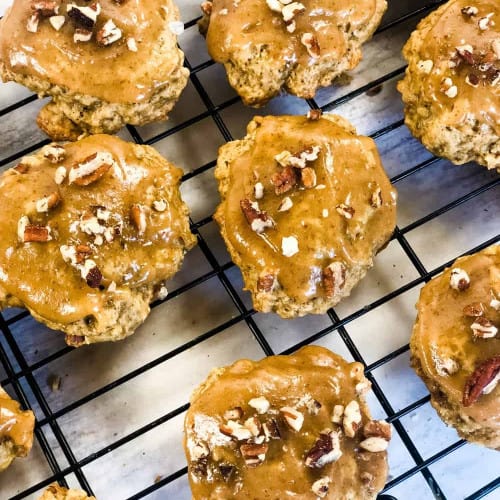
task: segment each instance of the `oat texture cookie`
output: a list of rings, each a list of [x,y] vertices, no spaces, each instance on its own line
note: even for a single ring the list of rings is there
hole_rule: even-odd
[[[200,24],[201,31],[206,34],[208,50],[212,58],[217,62],[224,64],[230,84],[238,93],[246,105],[259,106],[263,105],[282,90],[303,98],[312,98],[319,87],[329,86],[335,78],[358,65],[361,59],[361,45],[370,38],[379,24],[387,6],[386,0],[359,0],[355,2],[347,0],[329,1],[242,0],[215,0],[203,2],[202,7],[204,16]]]
[[[24,85],[41,97],[50,96],[51,100],[41,111],[38,117],[38,125],[54,140],[76,140],[81,134],[114,133],[126,124],[140,125],[166,118],[187,83],[188,71],[183,65],[184,55],[177,45],[177,35],[183,28],[176,6],[169,0],[136,0],[127,2],[107,0],[70,2],[62,0],[14,0],[11,8],[0,22],[0,76],[5,81],[14,81]]]
[[[96,135],[63,146],[52,143],[33,156],[24,157],[19,165],[5,172],[0,179],[0,205],[3,209],[0,220],[0,307],[23,306],[37,319],[51,328],[65,332],[67,343],[73,345],[120,339],[131,334],[149,314],[149,302],[166,293],[164,284],[180,267],[185,252],[194,246],[196,240],[189,230],[188,211],[180,197],[178,186],[182,171],[163,158],[151,147],[131,144],[112,136]]]
[[[420,22],[402,51],[408,62],[405,78],[397,85],[405,104],[405,122],[411,131],[429,150],[458,164],[474,161],[490,169],[497,169],[500,173],[500,5],[498,0],[451,0]]]
[[[356,131],[346,120],[334,115],[321,115],[319,111],[311,111],[308,116],[255,117],[249,125],[245,139],[226,144],[220,148],[215,172],[222,199],[215,216],[233,260],[241,269],[246,289],[251,292],[255,309],[264,312],[274,311],[286,319],[311,313],[324,313],[347,295],[373,264],[373,257],[387,242],[395,228],[396,194],[381,164],[374,141],[369,138],[356,135]]]
[[[53,483],[47,488],[39,499],[40,500],[95,500],[95,497],[90,497],[82,490],[68,489],[60,486],[56,483]]]
[[[500,388],[498,384],[500,377],[500,336],[498,332],[500,325],[500,245],[495,245],[475,254],[460,258],[441,275],[430,281],[422,290],[417,306],[418,314],[411,341],[412,364],[429,389],[431,396],[431,403],[445,422],[454,427],[462,438],[492,448],[500,449]]]
[[[17,457],[26,457],[32,448],[35,419],[34,415],[32,411],[23,411],[20,407],[19,403],[10,398],[0,385],[0,472],[4,471],[12,462]]]
[[[386,421],[373,421],[363,395],[370,389],[370,383],[365,377],[361,363],[351,363],[322,347],[308,346],[289,356],[271,356],[260,361],[240,360],[230,366],[212,370],[207,379],[194,391],[185,420],[185,448],[193,500],[210,499],[332,499],[373,500],[385,484],[388,469],[386,451],[391,435],[391,426]]]

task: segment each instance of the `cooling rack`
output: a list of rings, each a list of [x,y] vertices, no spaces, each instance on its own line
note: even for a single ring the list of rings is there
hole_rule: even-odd
[[[406,68],[399,51],[419,20],[442,2],[389,0],[389,10],[372,41],[365,45],[363,63],[337,86],[320,90],[314,100],[305,101],[289,96],[280,96],[258,111],[244,107],[226,82],[223,69],[211,61],[196,26],[200,11],[196,0],[178,0],[186,31],[178,38],[191,74],[189,84],[168,122],[122,130],[120,137],[153,146],[184,169],[182,193],[191,210],[191,226],[199,245],[187,256],[182,271],[170,282],[168,298],[153,304],[150,318],[130,339],[117,343],[73,349],[65,346],[62,336],[38,324],[24,311],[9,308],[0,315],[0,383],[37,416],[35,447],[28,459],[17,460],[0,478],[0,500],[35,498],[52,481],[85,489],[100,500],[190,499],[182,441],[182,424],[190,392],[213,368],[245,356],[256,360],[268,354],[291,353],[303,345],[317,343],[364,364],[374,389],[369,399],[375,418],[388,418],[396,432],[389,449],[390,477],[379,499],[500,499],[500,459],[497,452],[465,443],[439,420],[429,403],[427,390],[410,368],[408,341],[415,315],[414,306],[422,285],[458,257],[499,241],[499,175],[473,165],[457,167],[428,153],[409,133],[403,124],[402,103],[394,87]],[[245,126],[254,114],[306,113],[311,107],[342,114],[377,142],[384,165],[399,192],[398,225],[389,245],[376,259],[375,266],[350,297],[326,314],[289,321],[255,312],[242,286],[241,274],[231,262],[211,216],[219,200],[213,174],[218,146],[244,134]],[[35,125],[35,117],[43,103],[21,86],[0,83],[0,169],[15,165],[20,158],[49,142]]]

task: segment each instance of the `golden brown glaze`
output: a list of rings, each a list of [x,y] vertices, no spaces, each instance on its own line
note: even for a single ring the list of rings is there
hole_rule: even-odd
[[[351,28],[355,31],[366,25],[375,13],[377,0],[361,0],[354,5],[352,1],[340,0],[333,3],[325,0],[314,2],[307,0],[301,2],[307,10],[295,17],[296,28],[293,33],[289,33],[281,15],[271,10],[264,0],[256,0],[236,2],[232,0],[215,0],[213,4],[209,30],[207,34],[208,51],[216,62],[226,62],[233,52],[243,51],[251,45],[265,45],[272,46],[273,56],[276,60],[288,63],[303,65],[311,64],[315,61],[301,42],[301,34],[306,33],[314,34],[321,49],[321,57],[340,59],[346,54],[347,43],[339,28],[350,22]]]
[[[32,447],[35,418],[32,411],[23,411],[20,407],[19,403],[10,398],[6,392],[0,386],[0,446],[7,441],[13,444],[13,453],[18,456],[26,456]],[[3,464],[0,461],[0,472]],[[4,458],[1,452],[0,455]]]
[[[120,290],[153,287],[167,279],[177,271],[184,252],[195,244],[195,239],[188,229],[187,210],[181,201],[177,187],[182,172],[164,159],[152,149],[127,143],[116,137],[97,135],[64,146],[65,158],[52,164],[41,151],[37,156],[23,159],[21,170],[11,169],[0,178],[0,202],[4,214],[0,219],[0,289],[6,296],[14,298],[45,321],[65,326],[110,307],[108,302],[120,297]],[[110,153],[115,163],[100,178],[87,186],[70,183],[71,170],[87,158],[98,152]],[[62,246],[76,246],[88,245],[88,253],[81,257],[94,260],[102,274],[100,288],[90,287],[75,266],[63,259]],[[26,215],[31,223],[49,227],[52,240],[44,242],[21,242],[18,233],[18,221]],[[81,223],[90,217],[96,223],[100,216],[96,207],[103,207],[110,212],[108,221],[104,215],[100,224],[110,230],[106,233],[99,233],[102,229],[86,234]],[[58,194],[61,202],[53,208],[41,213],[37,211],[37,201],[54,193]],[[139,205],[144,215],[144,229],[139,228],[133,216],[133,205]],[[65,166],[68,174],[61,184],[55,183],[59,166]],[[162,201],[164,205],[158,211],[155,204]]]
[[[122,38],[106,47],[100,47],[94,41],[75,43],[73,39],[74,26],[68,19],[60,30],[56,32],[47,19],[40,20],[37,33],[31,33],[25,28],[31,13],[31,0],[15,0],[10,10],[0,22],[0,59],[9,71],[39,78],[76,93],[89,95],[114,103],[136,103],[147,102],[156,91],[169,84],[169,76],[179,68],[178,56],[159,60],[156,54],[160,37],[165,29],[166,9],[176,9],[168,0],[129,0],[122,3],[106,0],[99,1],[102,10],[98,17],[96,31],[100,29],[109,18],[122,30]],[[64,1],[60,2],[59,14],[65,15],[67,3],[75,3],[88,7],[89,3]],[[128,49],[127,38],[136,40],[137,52]]]
[[[369,388],[369,382],[364,378],[362,364],[348,363],[339,356],[321,347],[308,346],[289,356],[272,356],[257,362],[241,360],[228,367],[213,370],[206,381],[194,392],[185,421],[185,448],[188,459],[190,483],[194,500],[231,498],[238,499],[314,499],[319,498],[311,490],[313,483],[324,476],[330,478],[329,491],[323,498],[332,499],[346,498],[362,500],[375,497],[383,486],[387,475],[386,452],[368,452],[360,449],[359,444],[363,440],[361,428],[352,439],[343,433],[340,425],[331,422],[334,405],[346,406],[353,400],[359,403],[362,416],[360,427],[370,420],[370,415],[361,393]],[[263,424],[275,418],[281,438],[264,441],[268,446],[263,462],[253,467],[246,464],[238,448],[242,443],[221,433],[218,427],[227,421],[226,411],[239,407],[242,411],[241,422],[255,415]],[[336,461],[317,468],[305,466],[306,457],[320,433],[328,428],[340,432],[341,457]],[[295,408],[304,416],[302,427],[297,431],[289,427],[278,410],[287,406]],[[270,405],[266,412],[259,412],[248,403],[255,398],[265,398]],[[194,459],[201,454],[206,445],[210,450],[208,457]],[[221,474],[221,465],[229,477],[226,482]]]
[[[422,92],[425,97],[425,104],[430,106],[430,114],[436,115],[444,111],[451,114],[447,121],[455,124],[476,123],[477,130],[482,123],[489,126],[500,135],[500,52],[500,46],[495,50],[494,41],[500,45],[500,6],[496,0],[478,0],[472,3],[466,0],[452,0],[442,8],[441,15],[427,32],[421,46],[421,50],[413,64],[432,60],[432,68],[430,72],[420,69],[414,77],[420,79],[423,85]],[[477,14],[471,15],[463,14],[461,10],[471,6],[477,9]],[[470,52],[470,46],[473,50],[470,55],[461,56],[457,54],[457,49]],[[480,23],[487,18],[491,19],[486,28],[481,30]],[[450,77],[451,83],[443,80]],[[477,86],[474,78],[479,78]],[[456,95],[454,90],[449,87],[456,87]]]
[[[316,122],[298,116],[256,117],[249,127],[249,133],[256,132],[251,144],[245,145],[246,138],[242,142],[244,150],[229,166],[229,177],[222,180],[221,191],[224,199],[216,214],[234,261],[243,268],[259,274],[274,274],[281,289],[297,304],[305,304],[315,298],[326,298],[327,292],[323,279],[323,270],[333,262],[341,262],[347,269],[370,264],[373,255],[389,238],[394,228],[396,195],[382,167],[375,144],[370,138],[358,136],[342,125],[324,117]],[[285,150],[295,153],[313,146],[321,147],[318,159],[306,164],[316,172],[316,186],[308,189],[299,184],[289,191],[277,196],[272,177],[283,170],[274,157]],[[274,220],[275,226],[260,234],[252,230],[239,205],[242,199],[256,200],[254,191],[257,181],[264,186],[263,198],[257,200],[260,208]],[[283,237],[296,237],[299,251],[290,257],[283,255],[282,244]],[[293,205],[288,211],[280,212],[279,206],[287,196],[292,200]],[[353,210],[353,216],[349,219],[338,210],[343,203]],[[381,204],[377,207],[373,206],[372,195],[380,188]],[[221,180],[225,161],[222,153],[216,175]],[[246,285],[252,292],[256,292],[256,284],[246,280]],[[222,149],[230,148],[231,143]]]
[[[467,407],[463,406],[463,395],[466,382],[479,364],[500,355],[500,338],[498,334],[490,338],[477,338],[470,326],[476,321],[474,316],[464,314],[464,308],[472,304],[482,304],[482,317],[487,318],[496,328],[500,327],[500,304],[494,301],[500,299],[500,246],[496,245],[488,248],[476,254],[458,259],[453,266],[431,281],[423,288],[417,305],[418,315],[411,343],[413,355],[417,358],[425,380],[431,380],[446,396],[448,404],[454,407],[460,407],[460,412],[463,422],[468,418],[498,437],[492,437],[493,447],[500,447],[500,385],[487,394],[482,394],[476,402]],[[470,286],[463,291],[454,289],[450,286],[451,271],[456,268],[464,270],[470,278]]]

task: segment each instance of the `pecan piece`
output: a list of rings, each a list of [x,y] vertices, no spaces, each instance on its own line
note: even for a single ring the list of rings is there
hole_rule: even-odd
[[[224,412],[223,417],[226,420],[238,420],[242,418],[243,416],[243,409],[240,407],[236,407],[231,409]]]
[[[44,226],[32,224],[28,224],[25,228],[23,238],[23,242],[49,242],[52,238],[50,229],[48,226]]]
[[[302,413],[291,407],[281,407],[280,411],[288,425],[294,430],[298,432],[302,427],[304,421],[304,417]]]
[[[323,498],[328,494],[329,490],[329,485],[331,481],[330,477],[326,476],[324,476],[313,483],[311,487],[311,491],[319,498]]]
[[[470,279],[467,273],[463,269],[457,268],[452,268],[450,276],[450,287],[455,290],[460,291],[464,291],[469,288],[470,284]]]
[[[306,188],[313,188],[316,186],[317,180],[316,173],[314,169],[310,167],[306,167],[300,171],[302,185]]]
[[[366,423],[363,428],[363,434],[365,438],[374,437],[378,437],[390,441],[392,434],[392,426],[388,422],[381,420],[377,421],[373,420]]]
[[[318,58],[320,55],[320,46],[316,37],[311,33],[303,33],[301,37],[301,42],[306,48],[309,55],[313,58]]]
[[[276,195],[280,195],[285,193],[291,190],[298,182],[298,176],[294,168],[287,166],[277,173],[273,174],[271,181],[275,188]]]
[[[278,425],[277,421],[275,419],[271,419],[267,421],[262,425],[264,433],[266,440],[268,440],[272,439],[277,440],[281,439],[281,434]]]
[[[484,307],[482,303],[480,302],[474,302],[467,305],[463,308],[463,314],[468,317],[478,317],[483,315],[484,313]]]
[[[76,255],[76,263],[79,264],[83,264],[86,259],[92,254],[92,250],[90,246],[81,244],[82,245],[77,245],[75,249]]]
[[[479,12],[478,8],[474,6],[467,6],[463,8],[462,7],[461,12],[464,16],[469,18],[472,17],[476,16]]]
[[[96,266],[90,268],[86,274],[85,279],[87,283],[88,286],[92,288],[97,288],[101,285],[102,279],[103,278],[101,273],[98,267]]]
[[[99,3],[94,3],[89,6],[79,6],[70,2],[67,6],[67,13],[69,17],[77,28],[82,29],[86,31],[92,31],[96,23],[97,17],[100,13],[101,9]]]
[[[265,397],[261,396],[262,397],[253,398],[248,401],[248,405],[255,409],[260,414],[264,414],[268,411],[270,407],[270,403],[269,402]]]
[[[310,110],[309,110],[306,116],[311,121],[318,121],[320,120],[322,116],[322,112],[321,109],[312,109]]]
[[[135,227],[139,234],[143,234],[146,230],[147,225],[146,216],[143,206],[138,204],[134,204],[130,209],[130,218],[132,223]]]
[[[96,40],[98,44],[103,47],[108,46],[119,40],[122,36],[122,31],[115,24],[112,19],[109,19],[100,30],[96,33]]]
[[[52,16],[57,14],[59,9],[59,2],[54,0],[32,0],[31,5],[31,10],[38,12],[41,16],[46,17]]]
[[[240,206],[243,213],[252,230],[259,234],[263,233],[266,228],[270,228],[274,227],[274,221],[265,211],[261,211],[259,208],[258,202],[253,202],[248,199],[244,199],[240,201]]]
[[[332,463],[338,460],[342,454],[340,447],[340,442],[338,433],[328,429],[321,432],[313,447],[307,452],[305,460],[305,466],[312,468],[321,468],[328,464]]]
[[[258,291],[268,293],[272,291],[274,287],[275,283],[275,276],[272,274],[267,274],[259,276],[257,283],[257,287]]]
[[[26,174],[29,170],[29,166],[25,164],[21,163],[20,163],[14,167],[13,166],[13,170],[19,174]]]
[[[498,329],[491,321],[484,317],[477,317],[473,323],[471,324],[471,328],[475,337],[478,337],[484,339],[494,338],[498,334]]]
[[[336,206],[336,208],[337,213],[338,213],[346,219],[348,220],[352,219],[355,213],[355,209],[352,207],[344,203],[342,203]]]
[[[229,481],[235,469],[234,465],[223,463],[222,462],[219,466],[219,471],[224,481],[227,482]]]
[[[340,292],[345,284],[346,268],[344,264],[337,261],[332,263],[323,270],[323,285],[327,297],[332,298]]]
[[[115,164],[112,155],[107,152],[98,152],[87,157],[70,170],[68,179],[70,184],[73,183],[79,186],[86,186],[98,180]]]
[[[484,389],[491,383],[494,381],[500,371],[500,356],[495,356],[480,363],[466,381],[463,394],[463,405],[466,407],[470,406],[476,402],[483,393]]]
[[[56,191],[47,196],[40,199],[36,202],[36,208],[37,212],[41,213],[45,213],[54,208],[58,206],[61,200],[60,194]]]
[[[260,444],[250,443],[240,445],[240,450],[242,455],[245,459],[248,458],[253,458],[258,457],[267,453],[268,449],[268,445],[265,443]]]
[[[354,437],[356,433],[360,426],[362,419],[361,413],[359,405],[357,401],[353,400],[345,407],[343,421],[343,426],[346,436],[350,437]]]

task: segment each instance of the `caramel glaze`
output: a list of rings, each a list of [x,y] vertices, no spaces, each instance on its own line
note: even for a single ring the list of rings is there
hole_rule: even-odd
[[[476,88],[466,83],[466,77],[470,74],[482,75],[482,73],[463,61],[455,68],[449,68],[449,62],[456,59],[456,47],[471,45],[474,50],[473,55],[478,56],[492,53],[492,40],[500,40],[500,6],[497,0],[478,0],[471,3],[467,0],[450,1],[441,17],[429,31],[422,43],[422,51],[419,55],[421,60],[433,60],[433,68],[431,74],[418,73],[424,85],[424,92],[434,112],[446,111],[451,114],[450,122],[455,123],[476,120],[480,125],[485,124],[491,127],[496,133],[500,135],[500,80],[493,86],[488,82],[481,82]],[[449,98],[442,89],[442,80],[447,77],[451,78],[458,91],[457,97]],[[496,23],[484,31],[478,27],[479,20],[492,12],[491,20]],[[479,13],[472,17],[465,16],[460,12],[464,8],[471,5],[478,8]],[[500,71],[500,60],[497,55],[494,67]]]
[[[167,279],[176,272],[185,248],[191,248],[196,241],[189,231],[186,210],[180,199],[177,187],[182,171],[165,160],[153,150],[127,143],[118,138],[104,135],[95,135],[65,146],[66,158],[57,165],[49,163],[42,154],[23,160],[29,166],[26,174],[20,174],[12,170],[6,172],[0,179],[0,202],[4,215],[0,220],[0,292],[3,288],[7,297],[12,296],[38,315],[51,322],[64,325],[80,320],[106,307],[108,301],[115,297],[114,292],[90,287],[73,266],[63,260],[60,250],[61,245],[87,244],[92,247],[92,257],[103,274],[102,286],[107,287],[112,281],[120,288],[151,287]],[[59,186],[55,183],[54,176],[57,166],[64,165],[68,170],[96,152],[110,152],[116,163],[103,177],[86,187],[68,183],[68,178]],[[85,234],[77,225],[83,214],[89,214],[94,206],[103,206],[112,213],[108,227],[122,226],[121,232],[112,242],[95,245],[93,235]],[[53,239],[47,242],[20,243],[17,232],[17,221],[24,215],[28,215],[32,223],[50,227]],[[35,208],[36,201],[54,192],[59,192],[62,202],[46,214],[37,212]],[[146,216],[146,231],[141,235],[131,221],[130,211],[133,204],[143,204]],[[165,199],[166,209],[160,212],[151,207],[153,201]]]
[[[271,272],[277,276],[279,284],[296,303],[305,303],[315,297],[325,297],[325,290],[322,283],[322,270],[332,262],[340,260],[349,268],[370,263],[374,252],[388,240],[395,226],[396,194],[382,167],[374,141],[367,137],[357,136],[325,118],[318,121],[310,121],[306,117],[292,116],[271,117],[254,118],[257,128],[254,144],[230,165],[229,187],[225,201],[218,209],[216,216],[225,226],[228,239],[242,266],[252,268],[260,272]],[[298,152],[311,145],[318,145],[322,148],[318,159],[310,164],[316,170],[317,186],[311,189],[297,188],[278,196],[271,181],[273,174],[282,170],[273,157],[283,151]],[[264,185],[264,197],[258,201],[260,209],[266,211],[275,221],[275,228],[267,229],[263,236],[252,231],[240,208],[240,201],[245,198],[254,200],[254,185],[259,181]],[[296,236],[299,252],[291,257],[282,255],[282,237]],[[347,200],[356,213],[349,221],[337,212],[336,207]],[[371,205],[370,198],[377,186],[381,188],[382,204],[378,209]],[[278,212],[281,201],[287,196],[291,198],[294,206],[287,212]],[[324,209],[328,210],[328,217],[323,216]]]
[[[227,62],[234,53],[250,53],[250,47],[269,46],[272,64],[276,61],[290,66],[300,65],[305,66],[315,64],[322,60],[338,60],[346,55],[348,45],[343,31],[349,23],[353,31],[364,28],[376,11],[377,0],[361,0],[357,2],[342,0],[331,2],[324,0],[314,2],[307,0],[301,2],[305,7],[305,12],[295,16],[296,29],[294,33],[289,33],[281,15],[270,10],[265,0],[242,1],[226,0],[214,0],[207,37],[208,52],[216,62]],[[316,36],[321,52],[320,58],[312,58],[301,41],[302,33],[310,33]]]
[[[178,56],[160,59],[155,55],[158,50],[158,43],[170,44],[175,51],[175,36],[171,40],[164,34],[168,12],[174,10],[175,14],[170,20],[178,19],[177,8],[168,0],[129,0],[122,5],[111,0],[100,0],[101,12],[98,17],[95,32],[99,30],[109,18],[123,31],[122,39],[106,47],[99,47],[95,41],[95,33],[91,42],[73,42],[74,26],[67,16],[64,26],[57,32],[45,18],[40,21],[37,33],[27,32],[26,25],[32,12],[30,6],[32,0],[15,0],[11,8],[0,22],[0,59],[9,71],[36,77],[67,89],[74,93],[87,94],[113,103],[134,103],[147,102],[154,93],[168,84],[170,75],[180,66]],[[134,38],[138,48],[137,52],[129,51],[126,41],[128,37]],[[65,15],[68,2],[88,7],[88,3],[63,1],[59,13]]]
[[[213,371],[205,382],[194,392],[185,421],[186,438],[185,442],[193,500],[212,499],[317,499],[311,491],[312,482],[327,475],[331,480],[327,499],[353,498],[361,500],[375,497],[385,483],[387,472],[386,452],[370,453],[358,448],[363,434],[359,430],[353,439],[342,434],[340,445],[343,453],[339,460],[316,469],[304,466],[304,458],[313,445],[320,432],[327,428],[339,429],[331,420],[333,405],[345,405],[356,399],[360,404],[363,425],[371,419],[363,399],[356,395],[355,385],[366,381],[361,364],[348,362],[322,347],[308,346],[289,356],[272,356],[257,362],[241,360],[228,367]],[[294,431],[277,417],[282,439],[269,441],[269,448],[263,463],[253,468],[247,467],[238,452],[225,445],[215,447],[208,461],[208,471],[219,463],[232,464],[236,469],[227,483],[215,472],[211,479],[196,473],[196,465],[191,460],[190,450],[204,435],[203,423],[210,419],[218,424],[225,422],[223,415],[229,409],[240,407],[244,410],[244,419],[257,413],[247,402],[256,397],[265,397],[271,405],[270,411],[260,417],[264,420],[277,408],[296,405],[304,415],[304,422],[300,431]],[[311,415],[299,402],[311,397],[322,405],[317,415]],[[366,477],[364,484],[360,476]]]
[[[0,444],[6,440],[10,440],[14,446],[14,452],[21,456],[26,456],[32,446],[35,419],[32,411],[23,411],[20,407],[19,403],[10,398],[6,392],[0,386]]]
[[[500,384],[491,393],[481,395],[477,402],[468,407],[462,407],[462,397],[466,381],[479,363],[500,354],[500,338],[475,339],[471,328],[474,318],[465,316],[463,312],[464,307],[475,302],[482,303],[485,311],[484,316],[499,328],[500,324],[500,312],[490,305],[492,298],[500,298],[500,246],[496,245],[476,254],[458,259],[451,267],[466,270],[470,278],[470,287],[466,290],[460,291],[450,288],[450,280],[451,268],[447,269],[442,275],[435,278],[423,288],[417,305],[418,317],[412,340],[412,348],[419,360],[425,376],[434,380],[446,395],[451,404],[460,406],[462,415],[468,416],[477,422],[500,432]],[[458,364],[458,372],[451,374],[443,373],[438,366],[449,357]]]

